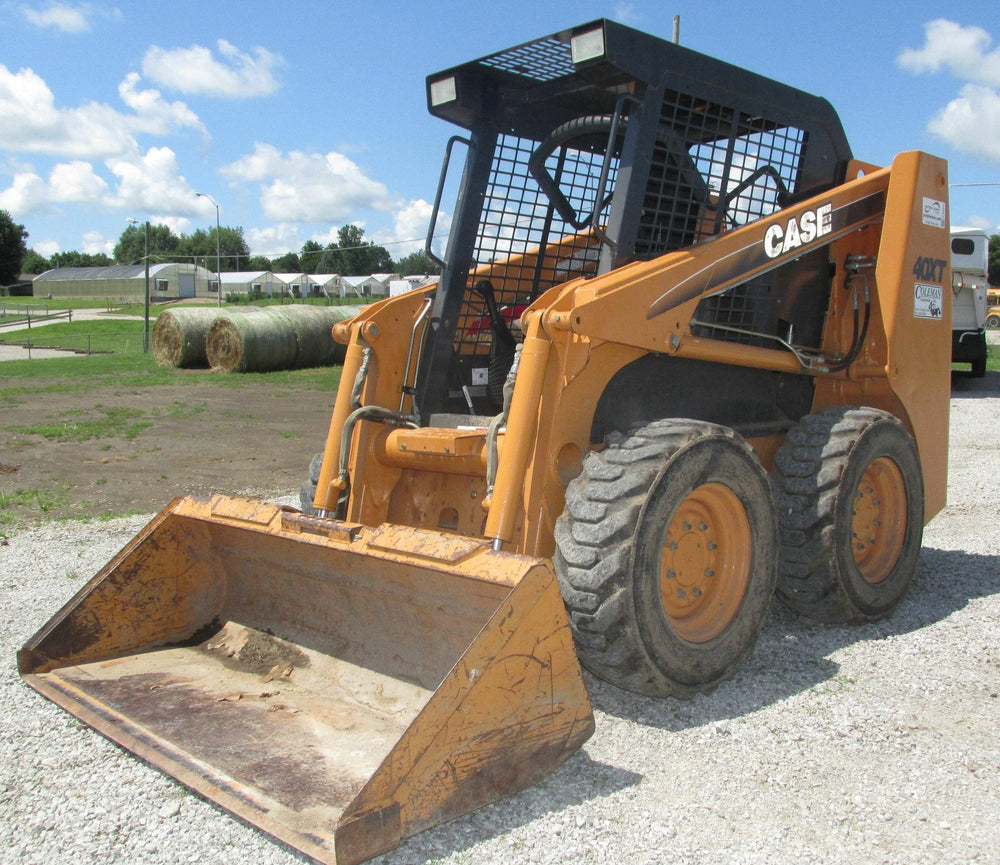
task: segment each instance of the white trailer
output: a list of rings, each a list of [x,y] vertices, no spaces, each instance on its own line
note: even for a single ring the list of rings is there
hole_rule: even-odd
[[[951,258],[953,291],[952,316],[952,363],[970,363],[973,376],[981,377],[986,374],[987,344],[985,331],[987,312],[989,237],[983,229],[952,227],[951,232]]]

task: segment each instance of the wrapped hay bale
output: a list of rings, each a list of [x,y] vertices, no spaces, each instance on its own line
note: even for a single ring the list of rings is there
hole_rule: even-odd
[[[210,327],[218,317],[234,312],[244,312],[255,309],[251,307],[233,307],[225,309],[206,307],[182,307],[161,312],[155,321],[152,331],[152,346],[155,359],[158,365],[186,368],[208,365],[206,351],[207,337]]]
[[[265,308],[267,314],[282,318],[289,323],[295,333],[297,346],[296,367],[324,366],[343,362],[346,347],[334,341],[331,332],[334,325],[357,315],[360,311],[360,307],[332,307],[305,305],[296,305]]]
[[[152,344],[154,356],[157,364],[162,366],[183,367],[203,366],[207,364],[206,351],[206,340],[209,329],[221,311],[217,309],[198,307],[191,307],[161,312],[157,318],[152,330]]]
[[[267,314],[263,309],[251,312],[227,314],[213,322],[208,333],[206,343],[206,353],[209,364],[213,367],[228,372],[261,372],[291,368],[295,363],[298,351],[295,333],[291,325],[286,319]]]

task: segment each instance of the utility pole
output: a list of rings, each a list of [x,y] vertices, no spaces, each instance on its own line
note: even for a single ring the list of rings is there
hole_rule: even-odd
[[[150,224],[147,219],[144,224],[144,252],[145,274],[144,315],[143,348],[143,353],[148,353],[150,340],[149,338],[150,330],[149,326],[150,310],[149,255],[149,238]],[[138,225],[141,221],[133,218],[128,218],[127,222]]]
[[[205,193],[196,192],[194,197],[204,197],[210,201],[215,207],[217,216],[216,253],[216,267],[218,298],[218,306],[222,307],[222,296],[220,244],[220,240],[221,232],[219,215],[220,211],[220,206],[211,196]]]

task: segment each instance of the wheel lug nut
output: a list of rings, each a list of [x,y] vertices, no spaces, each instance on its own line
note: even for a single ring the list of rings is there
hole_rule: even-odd
[[[708,526],[706,522],[701,522],[698,526],[699,531],[704,532],[708,531]]]

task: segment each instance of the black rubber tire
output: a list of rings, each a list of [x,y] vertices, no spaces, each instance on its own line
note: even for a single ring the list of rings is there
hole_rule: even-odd
[[[971,363],[971,376],[979,378],[985,377],[987,369],[988,351],[988,344],[985,329],[979,335],[976,358]]]
[[[315,510],[313,504],[317,488],[323,457],[323,453],[317,453],[311,459],[308,472],[308,477],[300,489],[300,510],[306,514],[315,514]]]
[[[564,513],[557,520],[555,566],[582,664],[598,677],[625,689],[646,695],[688,698],[711,690],[730,676],[751,651],[766,620],[776,583],[777,525],[769,479],[749,445],[731,429],[699,421],[670,419],[639,425],[627,435],[610,435],[604,450],[587,454],[581,475],[568,484]],[[694,526],[682,520],[704,503],[709,502],[708,517]],[[741,540],[727,545],[723,539],[735,535]]]
[[[1000,326],[1000,316],[994,315],[990,315],[987,319],[986,326],[991,328]]]
[[[790,433],[775,459],[774,482],[781,538],[777,597],[793,610],[819,621],[838,623],[864,623],[888,616],[907,593],[922,542],[924,497],[921,467],[913,439],[901,422],[889,413],[866,407],[836,407],[804,418]]]

